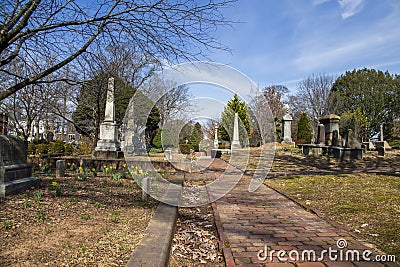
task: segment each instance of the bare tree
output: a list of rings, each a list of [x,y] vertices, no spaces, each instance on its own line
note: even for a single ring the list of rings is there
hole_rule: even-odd
[[[333,76],[325,74],[313,74],[308,77],[299,83],[297,97],[300,103],[305,110],[301,111],[308,113],[313,120],[317,122],[319,118],[323,115],[328,112],[328,97],[333,84],[334,80]]]
[[[199,1],[192,0],[178,1],[156,0],[108,0],[88,1],[56,0],[24,0],[20,1],[2,1],[0,5],[0,71],[2,75],[2,90],[0,94],[0,101],[28,85],[49,82],[43,78],[62,68],[86,52],[95,52],[97,48],[91,46],[96,39],[104,48],[111,43],[118,44],[122,39],[130,43],[144,55],[148,55],[156,59],[176,60],[183,59],[194,59],[202,55],[206,49],[228,49],[212,36],[215,31],[216,27],[231,24],[220,11],[236,0],[221,0]],[[8,67],[17,59],[25,64],[36,71],[32,73],[15,74]],[[49,66],[43,64],[48,56],[57,56],[57,60]]]
[[[263,95],[265,98],[271,110],[273,116],[276,121],[278,121],[282,118],[283,114],[283,102],[282,100],[284,95],[288,93],[288,91],[287,87],[280,85],[270,85],[272,86],[265,87],[263,90]]]
[[[155,100],[155,104],[160,114],[161,121],[160,122],[162,128],[168,121],[175,119],[182,119],[189,114],[192,110],[193,106],[190,102],[192,95],[187,85],[181,85],[177,86],[174,82],[164,80],[155,74],[151,79],[140,88],[150,99]]]

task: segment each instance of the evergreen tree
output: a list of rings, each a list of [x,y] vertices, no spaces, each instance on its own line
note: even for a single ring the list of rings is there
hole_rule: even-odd
[[[394,76],[387,72],[378,71],[373,69],[364,69],[348,71],[334,82],[330,95],[332,105],[331,110],[338,115],[347,114],[353,114],[358,111],[363,116],[362,120],[366,122],[359,126],[366,127],[359,131],[364,139],[368,139],[374,134],[380,130],[380,124],[385,123],[385,138],[390,137],[390,130],[393,124],[393,120],[398,116],[397,112],[399,107],[399,89],[398,76]]]
[[[199,144],[200,142],[203,138],[203,133],[201,128],[201,124],[198,122],[196,122],[194,126],[191,134],[188,139],[190,144],[191,144],[193,150],[198,151],[199,151]]]
[[[159,128],[152,141],[153,146],[156,148],[162,149],[166,149],[175,147],[174,140],[174,139],[170,132],[169,133],[168,129]]]
[[[250,117],[248,112],[248,108],[245,102],[240,100],[238,95],[236,93],[233,98],[228,101],[221,115],[221,122],[218,128],[219,135],[222,140],[229,141],[233,138],[234,116],[235,113],[238,113],[239,123],[239,139],[242,145],[247,145],[248,141],[248,137],[250,133]]]
[[[307,115],[306,113],[302,113],[298,122],[298,127],[297,136],[298,142],[305,143],[311,143],[311,134],[312,128],[311,130],[310,120]]]

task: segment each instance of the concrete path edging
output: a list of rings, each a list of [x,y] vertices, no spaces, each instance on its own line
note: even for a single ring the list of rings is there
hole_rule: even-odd
[[[131,256],[126,266],[131,267],[147,266],[150,267],[163,267],[168,265],[172,240],[175,232],[176,222],[178,214],[178,207],[162,203],[159,203],[154,215],[151,220],[145,232],[145,235]],[[178,184],[183,184],[183,177],[175,177],[173,183]]]

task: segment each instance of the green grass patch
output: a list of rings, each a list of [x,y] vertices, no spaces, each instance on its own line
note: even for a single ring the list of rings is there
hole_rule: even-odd
[[[286,177],[275,179],[266,180],[266,184],[281,191],[305,204],[318,210],[328,217],[346,226],[353,231],[357,230],[361,231],[360,235],[374,243],[381,249],[387,253],[396,255],[396,258],[400,258],[400,237],[398,233],[400,229],[400,177],[385,175],[378,175],[362,173],[355,174],[325,175],[309,175]]]

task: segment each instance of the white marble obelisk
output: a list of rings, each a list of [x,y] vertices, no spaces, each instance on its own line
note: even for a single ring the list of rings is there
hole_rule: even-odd
[[[121,151],[121,146],[118,140],[118,126],[115,122],[115,107],[114,98],[115,94],[114,83],[114,78],[109,78],[105,111],[105,118],[103,122],[100,126],[100,139],[97,144],[95,151]]]
[[[239,134],[238,117],[238,113],[235,113],[234,121],[233,138],[231,144],[231,148],[234,149],[239,148],[241,147],[239,139]]]
[[[218,134],[218,126],[219,125],[215,124],[215,131],[214,142],[213,144],[215,149],[217,149],[219,147]]]

